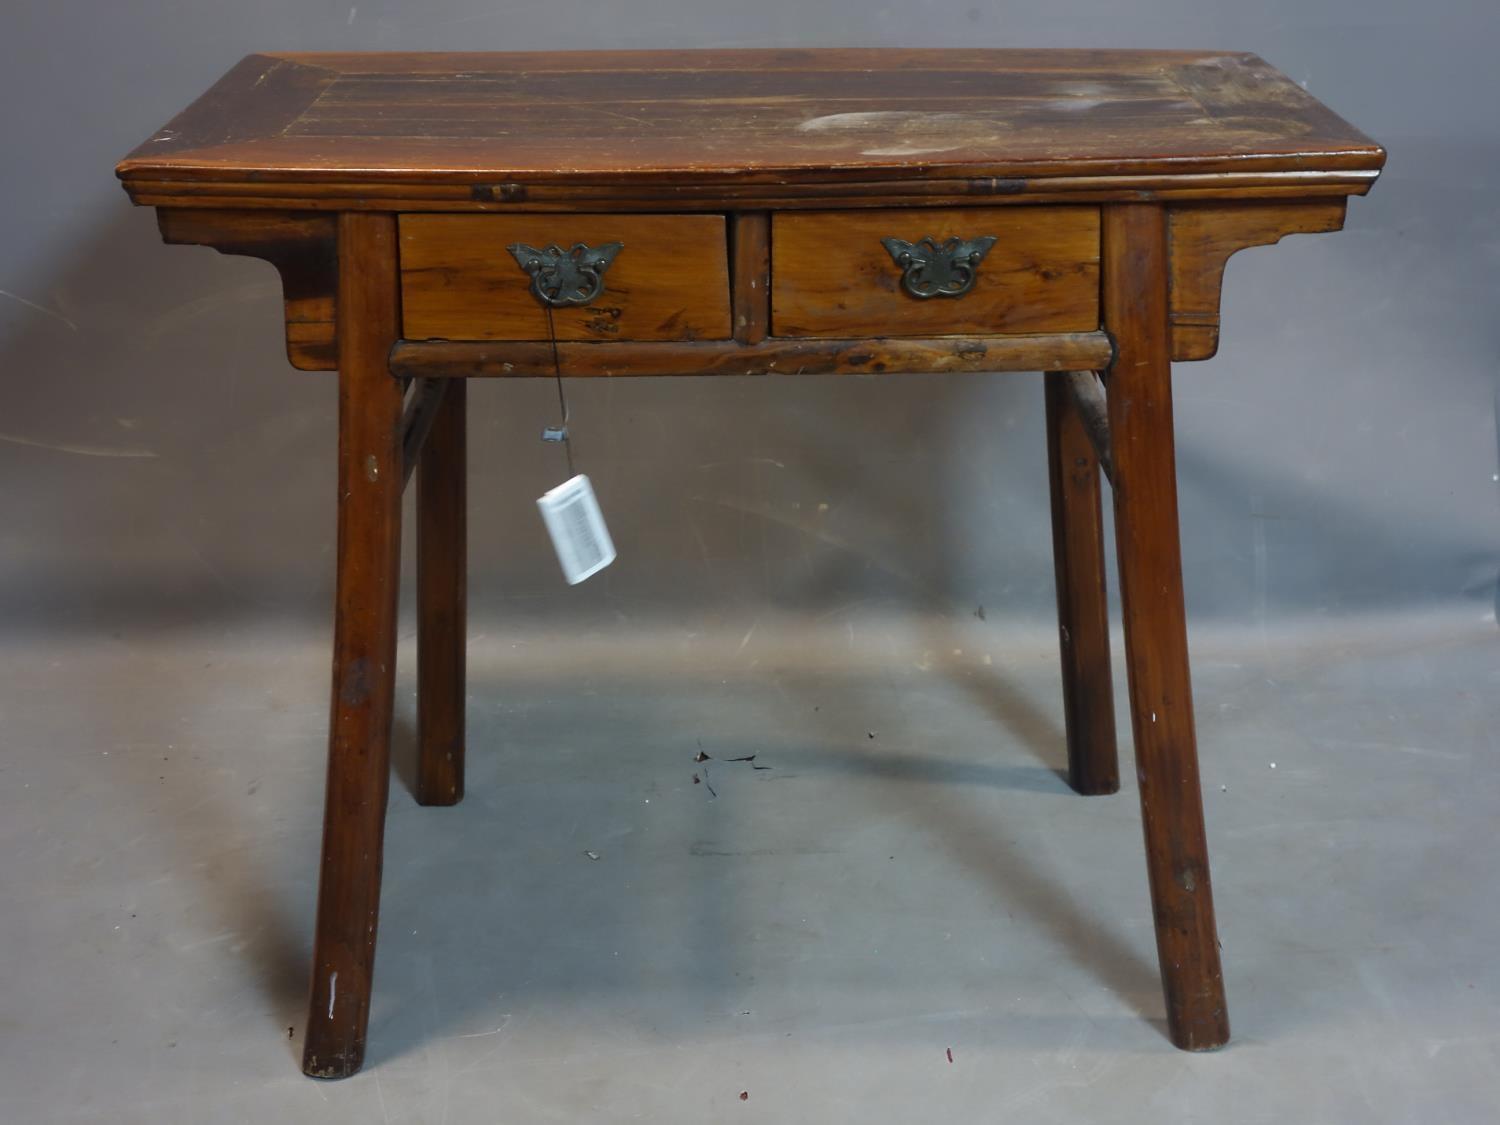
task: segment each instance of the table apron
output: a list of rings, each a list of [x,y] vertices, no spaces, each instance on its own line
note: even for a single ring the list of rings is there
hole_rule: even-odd
[[[562,342],[536,341],[501,342],[397,341],[390,353],[391,373],[404,377],[517,378],[540,377],[621,377],[667,375],[779,375],[1042,371],[1088,371],[1105,369],[1112,362],[1113,344],[1107,332],[982,337],[826,338],[768,339],[754,346],[718,341],[622,343]]]

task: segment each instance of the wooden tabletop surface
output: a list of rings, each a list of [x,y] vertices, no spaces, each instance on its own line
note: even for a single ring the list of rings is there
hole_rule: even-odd
[[[1153,174],[1266,173],[1357,181],[1371,178],[1384,162],[1383,149],[1254,55],[1197,52],[950,49],[811,49],[623,52],[253,54],[119,165],[118,173],[134,191],[160,184],[477,184],[491,182],[837,183],[851,179],[1019,177],[1027,180]]]

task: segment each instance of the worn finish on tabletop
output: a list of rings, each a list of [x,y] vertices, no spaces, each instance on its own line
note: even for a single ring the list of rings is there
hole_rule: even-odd
[[[849,49],[457,54],[297,54],[249,56],[206,95],[128,157],[119,168],[130,189],[155,203],[168,198],[265,197],[269,205],[312,190],[338,208],[389,206],[371,188],[396,189],[398,198],[440,197],[446,205],[525,203],[532,186],[650,185],[664,197],[687,186],[769,184],[782,195],[826,196],[855,183],[995,180],[997,193],[1052,187],[1085,191],[1091,179],[1121,191],[1136,176],[1227,175],[1362,190],[1383,162],[1379,147],[1254,55],[1203,52]]]
[[[1214,354],[1224,262],[1238,249],[1342,225],[1347,197],[1369,190],[1385,152],[1256,56],[1213,52],[865,49],[494,54],[252,55],[117,168],[134,201],[159,207],[163,237],[271,260],[284,280],[289,358],[300,368],[340,368],[339,518],[333,703],[324,843],[304,1070],[326,1078],[354,1073],[363,1059],[373,966],[388,769],[403,480],[417,468],[419,802],[451,804],[463,794],[467,377],[1044,372],[1069,778],[1080,793],[1111,793],[1118,785],[1102,522],[1101,474],[1111,482],[1133,738],[1168,1033],[1181,1048],[1214,1048],[1229,1036],[1198,778],[1178,528],[1170,361]],[[507,246],[623,242],[597,300],[546,315]],[[968,291],[925,299],[908,291],[882,239],[996,238]],[[935,275],[961,290],[968,279],[940,264]]]

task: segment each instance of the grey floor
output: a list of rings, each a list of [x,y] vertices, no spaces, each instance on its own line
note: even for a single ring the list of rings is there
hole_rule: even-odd
[[[0,651],[0,902],[0,1120],[7,1122],[1069,1122],[1482,1123],[1500,1120],[1500,870],[1494,850],[1500,651],[1493,618],[1474,613],[1253,633],[1194,632],[1195,676],[1212,853],[1235,1042],[1215,1055],[1182,1055],[1165,1041],[1132,777],[1117,797],[1083,799],[1065,788],[1054,646],[1048,631],[999,622],[835,615],[807,624],[761,617],[695,633],[628,623],[567,635],[478,633],[471,654],[469,796],[458,809],[419,809],[401,780],[392,787],[377,983],[366,1072],[341,1084],[307,1081],[297,1070],[320,818],[327,654],[321,630],[34,636]],[[408,637],[396,768],[409,776],[412,705]]]

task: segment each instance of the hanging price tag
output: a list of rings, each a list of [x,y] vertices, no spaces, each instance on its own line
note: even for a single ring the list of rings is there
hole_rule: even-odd
[[[588,476],[579,474],[543,495],[537,503],[557,554],[566,582],[575,586],[615,561],[616,553]]]

